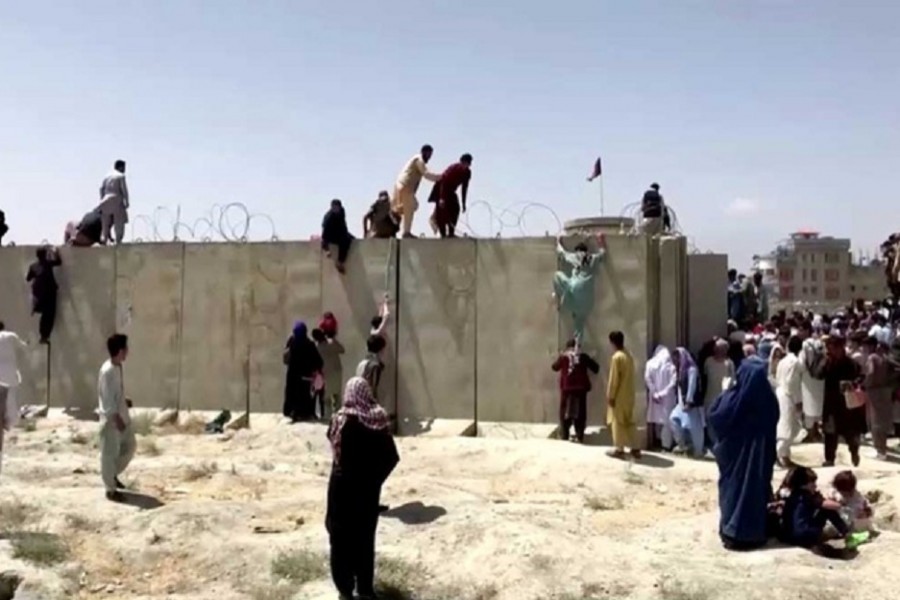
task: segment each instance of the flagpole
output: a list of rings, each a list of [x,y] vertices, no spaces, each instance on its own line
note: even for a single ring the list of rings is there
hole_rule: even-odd
[[[603,183],[603,178],[602,174],[597,178],[599,179],[600,199],[600,212],[601,216],[605,216],[604,194]]]

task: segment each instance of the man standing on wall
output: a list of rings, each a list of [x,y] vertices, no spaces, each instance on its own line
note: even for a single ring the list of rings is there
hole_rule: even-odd
[[[381,239],[387,239],[395,237],[399,230],[398,223],[399,217],[393,213],[391,205],[390,197],[387,191],[380,191],[378,198],[372,205],[364,217],[363,224],[364,237],[369,237]]]
[[[117,160],[114,165],[114,169],[103,181],[100,187],[102,222],[102,243],[107,243],[111,241],[111,229],[115,231],[115,242],[120,245],[123,241],[125,224],[129,221],[127,210],[130,206],[128,192],[125,177],[126,163],[122,160]]]
[[[414,156],[406,163],[398,176],[395,186],[393,201],[393,212],[402,215],[404,238],[413,238],[412,227],[414,217],[419,205],[416,196],[422,178],[435,182],[441,179],[439,175],[428,171],[427,164],[433,154],[433,148],[429,145],[424,145],[418,154]]]
[[[54,326],[57,307],[57,299],[58,285],[55,278],[54,269],[62,264],[57,249],[49,246],[42,246],[36,250],[37,261],[30,266],[25,280],[31,283],[32,301],[32,314],[40,314],[39,331],[41,344],[48,344]]]
[[[119,503],[125,499],[119,490],[126,488],[118,477],[127,467],[133,458],[136,447],[135,435],[131,425],[128,402],[124,393],[123,364],[128,356],[128,343],[127,336],[120,334],[114,334],[107,340],[107,347],[110,358],[103,364],[100,370],[98,384],[101,454],[101,472],[107,499]]]
[[[665,206],[663,198],[659,191],[660,187],[658,183],[653,183],[643,196],[641,205],[642,219],[643,217],[642,229],[644,233],[653,236],[657,236],[662,234],[664,229],[664,222]]]
[[[3,238],[9,230],[9,228],[5,220],[5,213],[0,209],[0,246],[2,246],[2,242]]]
[[[467,153],[461,156],[460,160],[449,167],[443,172],[439,181],[435,184],[428,201],[436,204],[432,220],[433,227],[437,229],[440,234],[441,238],[456,237],[455,232],[461,209],[464,214],[466,212],[468,187],[471,179],[471,167],[473,159],[472,155]],[[461,202],[456,190],[461,187]]]
[[[21,377],[18,367],[18,353],[27,346],[16,333],[5,330],[5,324],[0,320],[0,466],[2,466],[2,456],[4,431],[10,430],[15,424],[18,417],[18,409],[16,392],[21,382]]]
[[[634,416],[635,394],[635,370],[634,359],[625,348],[625,341],[624,334],[620,331],[614,331],[609,334],[609,340],[613,350],[613,354],[611,358],[607,392],[607,424],[611,427],[614,449],[609,455],[615,458],[624,458],[626,446],[630,449],[632,456],[638,460],[641,456],[641,450],[635,446],[635,423]]]

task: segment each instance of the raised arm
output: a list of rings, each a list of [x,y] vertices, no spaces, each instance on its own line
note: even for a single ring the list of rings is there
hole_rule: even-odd
[[[416,167],[419,171],[422,177],[430,181],[435,182],[439,181],[441,177],[441,174],[435,173],[429,171],[426,164],[423,159],[419,158],[416,161]]]

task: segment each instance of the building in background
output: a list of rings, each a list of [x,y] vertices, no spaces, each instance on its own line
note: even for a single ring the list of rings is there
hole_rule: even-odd
[[[859,298],[868,300],[883,299],[888,295],[882,262],[875,260],[853,260],[850,249],[851,243],[849,239],[824,236],[812,231],[798,231],[777,246],[774,251],[766,255],[754,256],[753,272],[762,271],[764,283],[770,294],[770,301],[783,304],[837,305]]]

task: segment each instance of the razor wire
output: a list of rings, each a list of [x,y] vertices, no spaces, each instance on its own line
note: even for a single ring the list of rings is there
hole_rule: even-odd
[[[543,203],[526,201],[511,204],[498,210],[489,201],[479,200],[469,204],[466,212],[460,215],[460,219],[457,228],[465,232],[469,237],[484,238],[499,238],[506,237],[510,234],[523,236],[550,235],[555,235],[563,232],[563,224],[557,213],[549,206]],[[552,217],[556,230],[544,229],[542,234],[530,229],[526,220],[527,216],[536,211],[540,211]],[[472,213],[475,208],[487,210],[487,230],[476,230],[472,223]]]
[[[171,242],[186,241],[209,242],[219,241],[230,242],[247,242],[251,240],[254,223],[261,222],[267,224],[268,237],[262,238],[271,241],[279,241],[274,220],[266,213],[251,213],[247,206],[239,201],[226,204],[214,204],[205,215],[191,221],[183,219],[180,205],[174,210],[164,206],[159,206],[149,215],[137,215],[132,218],[131,234],[133,242]],[[145,235],[138,234],[146,231]]]

